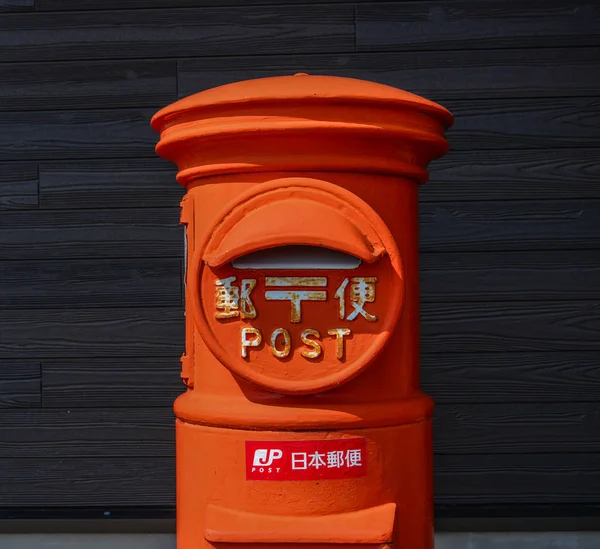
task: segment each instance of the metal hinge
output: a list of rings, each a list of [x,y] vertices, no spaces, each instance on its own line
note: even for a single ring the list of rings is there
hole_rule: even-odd
[[[184,353],[181,357],[181,362],[182,366],[180,375],[185,385],[189,388],[194,388],[194,378],[193,359]]]

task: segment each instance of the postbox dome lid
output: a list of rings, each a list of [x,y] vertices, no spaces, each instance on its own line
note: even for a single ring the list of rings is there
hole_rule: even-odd
[[[238,105],[277,102],[287,104],[304,100],[314,101],[316,100],[357,103],[376,103],[390,106],[407,107],[420,111],[440,120],[446,129],[450,127],[454,120],[452,115],[447,109],[432,101],[403,90],[375,82],[345,77],[314,75],[298,73],[294,75],[261,78],[232,83],[213,88],[191,95],[173,103],[156,113],[152,119],[152,127],[157,131],[161,131],[176,119],[184,118],[192,112],[199,113],[202,109]]]
[[[413,94],[386,85],[350,78],[300,74],[292,76],[272,77],[238,82],[210,89],[177,101],[156,113],[152,120],[152,127],[161,134],[156,150],[160,156],[176,163],[179,169],[177,180],[185,186],[199,178],[237,173],[296,171],[346,171],[365,172],[406,177],[417,182],[426,182],[428,175],[426,168],[429,162],[447,152],[449,146],[443,133],[454,122],[450,112],[438,104]]]

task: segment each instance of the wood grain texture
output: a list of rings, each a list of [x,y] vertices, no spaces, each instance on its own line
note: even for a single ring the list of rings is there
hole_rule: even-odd
[[[470,100],[458,101],[448,101],[443,104],[455,115],[456,123],[448,132],[448,139],[452,150],[505,149],[549,148],[570,148],[596,146],[600,141],[600,98],[562,99],[541,98],[539,99],[514,99],[475,101]]]
[[[0,124],[0,160],[42,160],[86,158],[100,158],[155,157],[154,147],[158,136],[150,127],[149,120],[157,109],[78,110],[54,112],[48,111],[33,112],[17,111],[3,114]],[[445,102],[457,119],[455,126],[447,134],[453,150],[518,149],[587,147],[597,144],[600,139],[600,99],[587,98],[573,99],[515,99]]]
[[[534,352],[426,354],[421,358],[421,382],[424,391],[434,397],[436,404],[478,404],[497,403],[503,405],[508,412],[512,409],[512,403],[547,403],[551,406],[560,402],[598,403],[600,391],[600,373],[598,352],[575,351],[568,352]]]
[[[537,454],[600,452],[600,401],[590,403],[517,403],[451,404],[437,404],[434,419],[434,451],[438,454],[516,454],[520,453]]]
[[[141,306],[182,306],[182,262],[178,259],[106,259],[104,260],[53,260],[13,261],[0,263],[0,309],[46,308],[132,307]]]
[[[451,302],[472,302],[514,300],[530,301],[600,300],[600,251],[580,251],[573,250],[564,252],[550,251],[458,253],[422,253],[420,259],[421,301],[430,303]]]
[[[178,207],[185,190],[176,181],[177,168],[171,163],[159,158],[149,159],[122,159],[61,162],[45,162],[40,165],[40,208],[45,209],[106,208],[143,208]]]
[[[600,454],[505,454],[498,453],[490,455],[440,455],[435,457],[435,500],[437,504],[538,504],[597,503],[600,499]]]
[[[356,41],[358,51],[438,49],[499,48],[578,46],[600,44],[600,6],[595,2],[583,0],[548,0],[543,3],[523,2],[516,0],[494,0],[483,3],[476,0],[456,1],[439,0],[429,1],[358,5],[356,13]]]
[[[0,469],[0,484],[4,489],[0,494],[0,506],[111,506],[173,506],[175,502],[175,464],[173,458],[113,457],[100,459],[92,458],[3,459]],[[600,495],[600,459],[598,454],[520,454],[516,455],[436,455],[435,484],[435,500],[437,504],[469,504],[488,503],[527,504],[596,503]]]
[[[160,408],[66,408],[60,409],[17,409],[0,411],[0,458],[109,457],[171,457],[174,453],[174,418],[171,406]],[[547,454],[599,452],[600,403],[556,403],[498,404],[482,404],[439,404],[434,421],[434,447],[436,454]]]
[[[567,199],[600,199],[600,149],[527,149],[519,150],[453,151],[430,165],[431,180],[420,189],[419,201],[424,202]],[[185,190],[175,182],[176,168],[170,163],[158,158],[129,158],[105,160],[75,160],[67,162],[41,162],[40,167],[40,208],[45,209],[167,207],[177,207]],[[8,170],[15,164],[4,164]],[[36,165],[31,164],[32,175]]]
[[[0,320],[0,357],[12,358],[75,357],[98,356],[123,358],[149,355],[173,357],[175,353],[182,354],[184,347],[184,317],[182,308],[155,308],[31,310],[14,310],[4,312]]]
[[[542,3],[507,0],[436,0],[375,2],[366,0],[34,0],[0,0],[0,12],[13,11],[0,19],[2,89],[0,97],[0,225],[0,405],[0,507],[171,507],[175,506],[173,401],[184,389],[179,376],[185,320],[181,303],[182,235],[178,205],[184,190],[175,181],[176,168],[154,154],[158,136],[149,126],[151,116],[170,101],[211,87],[250,78],[308,72],[361,78],[399,87],[441,103],[456,115],[449,154],[431,164],[431,181],[421,189],[422,387],[435,398],[436,503],[445,507],[491,505],[528,510],[538,505],[579,505],[600,503],[600,184],[600,3],[590,0],[552,0]]]
[[[555,302],[517,301],[519,302],[432,304],[427,302],[421,306],[421,348],[423,353],[460,353],[538,351],[600,351],[600,305],[599,301],[585,302]]]
[[[154,10],[147,9],[89,12],[81,11],[56,13],[12,14],[0,21],[0,40],[3,45],[3,61],[29,61],[155,58],[186,57],[197,54],[219,56],[225,55],[266,54],[274,52],[341,52],[354,50],[354,10],[352,6],[305,5],[295,6],[287,5],[275,10],[268,6],[219,8],[211,7]]]
[[[175,502],[175,463],[173,458],[149,458],[128,456],[128,457],[94,458],[27,458],[2,459],[0,470],[0,507],[23,506],[37,507],[54,506],[60,507],[71,506],[173,506]]]
[[[0,410],[0,458],[14,458],[95,457],[141,456],[148,457],[171,457],[175,451],[174,415],[171,407],[159,408],[71,409],[50,410],[46,409],[14,410]]]
[[[600,251],[541,252],[501,253],[425,253],[421,255],[421,301],[429,303],[522,300],[550,300],[555,301],[600,299]],[[3,308],[141,306],[179,305],[181,293],[181,263],[179,259],[102,259],[98,260],[39,260],[6,262],[0,265],[0,304]]]
[[[490,353],[434,355],[424,355],[421,363],[423,388],[440,404],[448,403],[567,402],[596,402],[600,389],[600,371],[596,352],[570,352]],[[179,356],[161,358],[99,359],[94,358],[51,360],[43,360],[43,389],[44,407],[161,406],[169,406],[183,389],[179,376]]]
[[[434,355],[425,353],[421,361],[421,380],[424,391],[432,395],[438,404],[475,403],[554,402],[597,402],[600,391],[600,374],[597,352],[571,352],[486,353]],[[179,355],[174,357],[122,358],[48,359],[43,360],[43,393],[44,407],[161,406],[169,406],[183,389],[179,375],[180,368]]]
[[[514,351],[600,350],[600,304],[596,302],[511,302],[423,304],[421,308],[422,321],[421,328],[423,353]],[[0,356],[10,358],[35,358],[97,356],[122,358],[143,355],[169,356],[183,349],[184,320],[182,310],[175,308],[138,308],[108,309],[7,310],[0,319]]]
[[[197,7],[201,6],[210,7],[215,7],[215,0],[36,0],[36,11],[56,11],[114,9],[135,9],[189,7]],[[236,6],[274,5],[283,6],[295,3],[289,0],[218,0],[219,7]],[[302,0],[302,4],[322,4],[349,3],[349,0]],[[353,0],[352,3],[368,2],[373,0]],[[383,0],[387,1],[399,1],[397,0]]]
[[[0,117],[0,159],[13,160],[47,160],[81,158],[103,158],[156,157],[154,149],[158,136],[150,127],[151,116],[159,109],[151,109],[81,110],[59,111],[18,111],[2,113]]]
[[[212,87],[246,79],[293,74],[299,70],[310,73],[365,79],[400,88],[440,102],[456,99],[481,99],[598,96],[600,85],[596,76],[600,70],[600,55],[597,47],[567,48],[491,50],[427,51],[366,54],[362,53],[342,53],[326,55],[271,55],[266,63],[263,56],[204,58],[183,59],[179,61],[179,94],[183,97]]]
[[[522,250],[567,250],[586,249],[591,250],[600,248],[600,200],[564,200],[560,201],[515,201],[444,203],[424,203],[419,206],[420,248],[422,252],[445,251],[490,251],[504,252]]]
[[[0,164],[0,211],[5,210],[21,210],[36,209],[38,206],[38,168],[36,163],[24,163],[18,162]]]
[[[183,230],[179,223],[179,209],[143,209],[98,210],[66,210],[27,212],[5,212],[0,218],[0,230],[4,236],[0,244],[0,256],[6,259],[23,259],[27,260],[56,259],[63,260],[81,258],[124,258],[147,257],[180,258],[183,254]]]
[[[40,363],[35,361],[0,361],[0,410],[7,408],[18,408],[22,407],[27,408],[39,407],[41,404],[41,370]]]
[[[179,354],[169,357],[155,357],[122,359],[118,357],[112,358],[44,359],[42,366],[42,388],[44,408],[70,408],[131,407],[171,407],[176,397],[186,390],[180,378],[181,367]]]
[[[567,149],[454,151],[430,164],[429,169],[431,176],[430,181],[420,188],[419,200],[423,202],[436,201],[492,201],[496,200],[587,199],[600,198],[600,149],[582,149]]]
[[[34,11],[34,4],[35,0],[0,0],[0,12],[9,12],[30,11]]]
[[[134,107],[141,107],[167,104],[177,99],[176,60],[137,61],[128,60],[113,62],[32,63],[22,64],[5,64],[1,66],[3,84],[0,90],[0,110],[51,110],[56,109]]]

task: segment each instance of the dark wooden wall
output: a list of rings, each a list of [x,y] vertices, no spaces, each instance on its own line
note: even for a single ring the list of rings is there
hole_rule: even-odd
[[[148,124],[153,112],[182,96],[231,81],[302,71],[364,78],[400,87],[443,103],[457,116],[450,134],[452,152],[431,166],[432,180],[421,191],[423,385],[435,398],[436,505],[468,509],[507,504],[503,512],[525,515],[544,505],[600,505],[600,3],[596,0],[455,0],[364,2],[304,0],[1,0],[0,195],[1,318],[0,323],[0,508],[83,507],[171,507],[174,503],[173,418],[170,405],[180,390],[178,358],[183,349],[182,272],[182,230],[178,224],[178,205],[182,192],[174,180],[174,167],[154,156],[155,135]]]

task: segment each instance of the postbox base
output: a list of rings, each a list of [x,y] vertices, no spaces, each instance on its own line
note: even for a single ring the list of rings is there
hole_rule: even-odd
[[[388,427],[327,431],[256,431],[211,427],[177,420],[177,549],[194,549],[213,547],[244,549],[251,543],[253,549],[264,545],[271,549],[292,543],[306,547],[325,549],[335,544],[332,549],[360,544],[361,548],[384,547],[392,542],[402,549],[433,549],[433,498],[431,421],[425,421]]]

